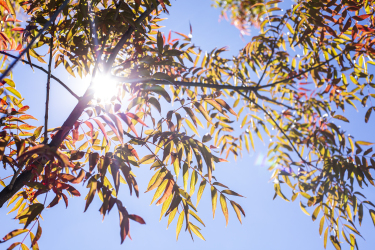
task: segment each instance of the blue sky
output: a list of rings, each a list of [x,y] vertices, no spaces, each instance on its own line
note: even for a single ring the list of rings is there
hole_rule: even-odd
[[[148,182],[153,173],[146,167],[134,169],[140,188],[140,198],[130,197],[126,188],[120,191],[119,195],[130,213],[138,214],[146,220],[146,225],[131,223],[132,241],[128,239],[120,246],[118,214],[115,208],[103,222],[99,212],[100,200],[96,197],[87,212],[83,214],[86,191],[82,192],[83,197],[69,199],[68,210],[62,202],[52,209],[46,209],[43,213],[43,233],[39,245],[41,249],[91,249],[95,250],[108,249],[114,250],[121,249],[203,249],[207,250],[230,249],[278,250],[279,249],[298,250],[302,248],[308,250],[323,249],[323,241],[318,232],[319,219],[314,222],[299,209],[298,199],[292,204],[278,198],[272,200],[274,194],[273,183],[268,181],[271,173],[267,171],[267,165],[258,164],[265,154],[265,148],[259,144],[255,153],[247,154],[241,159],[217,165],[214,175],[221,182],[248,198],[237,199],[244,209],[247,216],[240,225],[233,210],[229,207],[229,224],[225,228],[225,220],[218,206],[216,213],[216,218],[212,219],[210,193],[207,188],[198,207],[199,214],[207,226],[201,231],[207,241],[203,241],[196,237],[194,243],[187,232],[182,231],[177,243],[175,239],[176,220],[166,231],[167,219],[159,220],[161,206],[149,205],[153,192],[144,194]],[[220,11],[210,7],[212,0],[173,0],[168,19],[161,24],[167,27],[160,30],[167,33],[171,30],[188,34],[190,21],[193,27],[193,42],[204,50],[210,51],[215,47],[229,46],[228,56],[233,55],[247,43],[251,37],[240,38],[238,30],[225,20],[218,22]],[[30,114],[36,115],[41,125],[44,115],[45,82],[46,76],[38,72],[33,73],[29,67],[19,64],[15,72],[15,80],[18,89],[26,99],[25,104],[31,105]],[[51,90],[50,127],[60,126],[75,105],[74,99],[54,81]],[[367,125],[363,123],[364,114],[349,110],[346,116],[355,118],[347,127],[356,138],[374,142],[374,117]],[[375,245],[375,229],[368,214],[365,212],[365,221],[360,229],[366,241],[360,239],[358,244],[361,250],[373,249]],[[7,209],[1,207],[0,220],[0,237],[18,226],[13,219],[14,214],[6,215]],[[53,73],[60,77],[79,94],[84,92],[86,85],[58,69]],[[375,200],[373,189],[364,191],[370,200]],[[334,249],[329,241],[327,249]],[[350,249],[348,245],[343,244],[343,249]],[[257,34],[257,30],[252,30],[251,35]],[[4,247],[8,245],[0,245],[0,250]],[[62,104],[61,99],[66,100]]]

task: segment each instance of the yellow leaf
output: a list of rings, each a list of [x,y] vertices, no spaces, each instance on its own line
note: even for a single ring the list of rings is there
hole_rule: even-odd
[[[223,214],[224,214],[226,221],[226,227],[228,224],[229,219],[228,216],[228,211],[226,199],[224,195],[220,194],[220,202]]]
[[[213,218],[215,217],[215,213],[217,204],[217,190],[212,186],[211,185],[211,190],[212,206]]]
[[[176,232],[176,242],[178,239],[178,237],[182,227],[184,218],[184,214],[185,213],[181,212],[178,219],[177,223]]]
[[[305,206],[301,203],[303,202],[300,202],[300,206],[302,211],[309,216],[310,216],[310,215],[305,208]]]
[[[195,134],[199,136],[199,133],[198,132],[191,122],[187,119],[185,119],[185,121],[188,126]]]

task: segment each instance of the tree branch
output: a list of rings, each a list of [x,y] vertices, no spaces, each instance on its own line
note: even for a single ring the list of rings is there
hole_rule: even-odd
[[[132,83],[136,82],[143,83],[145,82],[153,84],[164,85],[172,85],[190,87],[200,87],[207,88],[224,89],[241,90],[254,91],[257,89],[254,87],[249,87],[237,86],[227,85],[209,84],[197,82],[187,82],[179,81],[159,80],[151,78],[134,78],[130,79],[125,77],[111,76],[114,79],[120,82]]]
[[[112,67],[112,66],[119,52],[123,47],[125,43],[129,40],[132,34],[135,30],[135,27],[131,26],[129,26],[128,30],[127,30],[116,45],[114,49],[113,49],[109,58],[107,61],[104,72],[106,75]],[[151,4],[151,8],[142,13],[136,21],[135,23],[136,25],[140,25],[150,14],[154,9],[156,9],[159,4],[159,2],[157,2],[157,6],[155,7]]]
[[[282,80],[276,82],[271,84],[260,86],[259,85],[259,89],[270,87],[272,87],[277,86],[275,85],[285,82],[289,82],[287,81],[293,80],[293,79],[305,74],[305,73],[310,72],[310,71],[320,67],[325,64],[328,63],[334,59],[340,56],[343,52],[322,63],[317,65],[317,66],[312,67],[307,70],[300,73],[292,77]]]
[[[252,102],[266,114],[267,114],[268,118],[269,116],[270,118],[278,128],[281,133],[285,136],[296,153],[302,161],[303,162],[307,164],[310,164],[306,161],[305,161],[293,144],[289,137],[285,132],[279,125],[271,115],[261,106],[247,96],[241,92],[239,91],[235,91],[238,93],[246,99],[251,102]]]
[[[89,87],[86,91],[84,95],[80,98],[77,104],[64,123],[61,128],[54,136],[49,144],[50,147],[58,148],[69,133],[72,128],[83,112],[86,107],[93,97],[94,91]],[[14,183],[13,188],[11,188],[8,186],[3,189],[0,193],[0,207],[2,207],[5,202],[13,196],[17,191],[23,187],[26,182],[30,181],[33,175],[31,170],[25,170],[18,176]],[[126,37],[124,44],[130,38],[134,29],[133,27],[129,27],[127,32],[123,35]],[[147,17],[142,15],[135,21],[138,25]],[[151,10],[148,11],[150,15]],[[110,66],[107,68],[111,68],[111,64]]]
[[[46,92],[46,96],[45,113],[45,117],[44,136],[44,143],[47,143],[48,141],[48,137],[47,133],[48,127],[48,119],[49,103],[50,85],[51,73],[51,69],[53,53],[53,44],[54,34],[53,30],[52,31],[51,35],[50,48],[49,58],[48,71],[47,81]],[[53,27],[52,25],[52,29],[54,28]]]
[[[62,5],[58,8],[54,14],[50,19],[50,20],[46,22],[46,23],[43,27],[38,33],[32,40],[28,45],[20,54],[12,63],[0,77],[0,81],[2,81],[4,78],[12,69],[22,57],[31,47],[35,41],[39,38],[55,20],[60,13],[67,5],[70,1],[71,0],[65,0]]]
[[[81,98],[76,94],[65,84],[58,78],[51,74],[51,78],[55,80],[61,85],[72,95],[78,100]],[[22,60],[19,60],[34,67],[42,71],[47,74],[48,74],[48,71],[41,67],[32,63],[29,63],[28,61],[20,59]],[[17,57],[3,51],[0,51],[0,54],[2,54],[15,59]]]
[[[267,101],[276,105],[282,106],[291,110],[295,110],[294,108],[290,106],[276,101],[265,96],[261,95],[256,91],[254,91],[255,94],[259,99]]]

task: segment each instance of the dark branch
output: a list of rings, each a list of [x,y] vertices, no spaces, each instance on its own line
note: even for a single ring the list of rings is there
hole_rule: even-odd
[[[125,43],[129,40],[132,34],[135,30],[135,27],[131,26],[130,25],[128,29],[123,35],[120,40],[112,51],[110,56],[106,64],[105,70],[104,73],[108,73],[111,68],[119,52],[123,47]],[[158,2],[156,7],[152,6],[151,4],[151,8],[142,13],[135,23],[136,25],[140,25],[150,14],[159,4],[159,2]]]
[[[326,61],[315,66],[292,77],[282,80],[276,82],[271,84],[260,86],[259,85],[259,89],[263,88],[272,87],[276,86],[276,85],[284,82],[288,82],[292,80],[309,72],[324,65],[324,64],[328,63],[334,59],[340,56],[343,52],[339,54]]]
[[[217,89],[223,89],[242,90],[253,91],[257,88],[253,87],[247,87],[239,86],[225,85],[211,84],[196,82],[171,81],[167,80],[161,80],[146,78],[131,78],[131,79],[124,77],[112,76],[112,78],[120,82],[132,83],[137,82],[141,83],[145,82],[153,84],[164,85],[173,85],[177,86],[194,87],[212,88]]]
[[[51,78],[55,80],[61,85],[72,95],[78,100],[81,98],[76,94],[65,84],[59,79],[53,75],[51,73]],[[48,74],[48,71],[41,67],[32,63],[29,63],[29,62],[25,60],[21,60],[21,61],[34,67],[42,71],[47,74]],[[12,58],[17,58],[17,57],[3,51],[0,51],[0,55],[1,54],[8,56]]]
[[[28,45],[20,54],[12,63],[0,77],[0,81],[2,81],[4,78],[12,69],[22,57],[31,47],[36,40],[42,35],[55,20],[60,13],[66,6],[70,1],[71,0],[65,0],[63,4],[58,8],[54,14],[50,19],[50,20],[46,22],[46,23],[40,31],[32,40]]]
[[[277,105],[282,106],[291,110],[294,110],[294,108],[290,106],[276,101],[272,99],[265,96],[261,95],[257,92],[256,91],[254,92],[255,94],[258,98],[274,104]]]
[[[79,100],[77,104],[64,123],[61,128],[54,136],[49,144],[50,147],[58,148],[69,133],[72,128],[83,112],[86,107],[93,97],[93,90],[89,87],[86,91],[84,95]],[[3,189],[0,193],[0,207],[2,207],[4,203],[23,187],[26,182],[30,181],[33,175],[30,170],[25,170],[18,176],[14,183],[13,187],[11,189],[9,185]],[[124,34],[128,34],[125,43],[130,38],[134,29],[133,27],[129,27],[128,31]],[[141,23],[146,17],[142,16],[135,20],[137,24]],[[133,30],[130,33],[129,30]]]
[[[48,141],[48,137],[47,133],[48,127],[48,119],[49,103],[50,85],[51,73],[51,69],[53,54],[53,48],[54,32],[52,31],[51,35],[49,59],[48,70],[47,82],[46,91],[46,96],[45,113],[45,117],[44,136],[44,143],[47,143]],[[53,26],[52,27],[53,29]]]
[[[281,133],[286,137],[289,142],[291,146],[302,161],[303,162],[307,164],[309,164],[310,163],[306,162],[295,147],[294,145],[287,134],[285,132],[279,125],[275,120],[263,107],[258,104],[253,100],[244,94],[239,91],[236,92],[238,93],[242,96],[249,101],[254,103],[254,105],[255,105],[263,111],[274,123],[278,128]]]

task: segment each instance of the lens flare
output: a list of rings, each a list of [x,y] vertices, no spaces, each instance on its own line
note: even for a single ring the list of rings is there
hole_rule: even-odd
[[[94,91],[94,97],[95,99],[99,99],[102,101],[109,101],[112,97],[116,95],[118,90],[117,82],[109,76],[101,74],[98,74],[92,81],[92,87]]]

